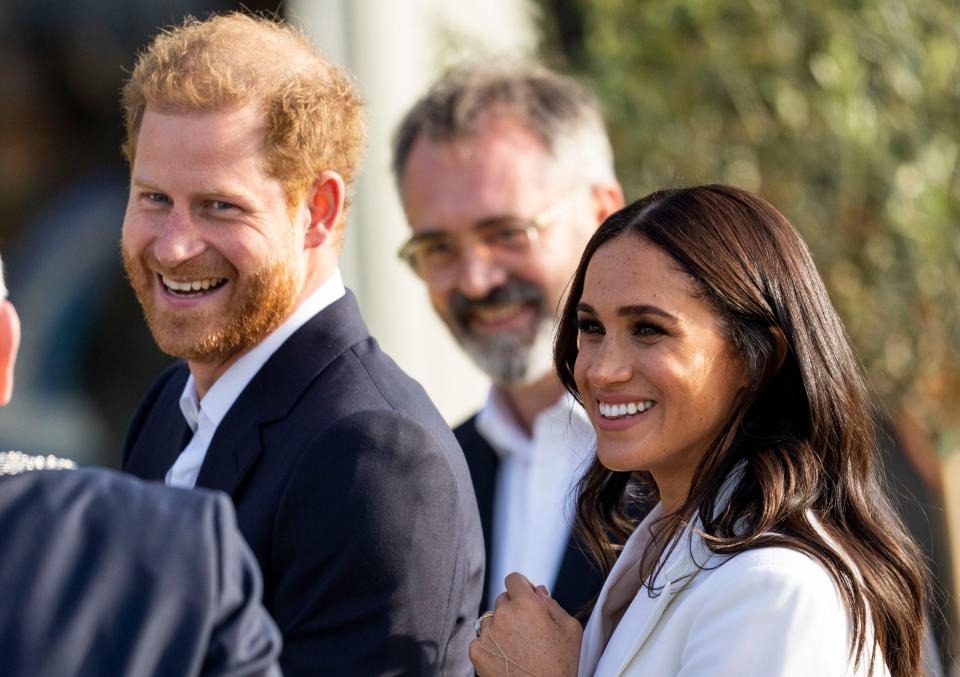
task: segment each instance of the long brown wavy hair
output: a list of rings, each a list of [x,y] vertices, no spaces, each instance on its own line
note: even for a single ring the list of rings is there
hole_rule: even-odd
[[[763,199],[734,187],[712,185],[659,191],[638,200],[605,220],[585,248],[561,316],[555,347],[555,364],[563,384],[579,400],[573,372],[578,353],[577,309],[591,257],[603,245],[619,237],[643,238],[664,250],[694,281],[695,287],[721,319],[727,337],[746,366],[750,385],[728,422],[701,459],[683,507],[660,520],[640,569],[652,591],[659,559],[685,523],[697,514],[710,550],[727,556],[758,547],[789,547],[812,556],[828,569],[849,611],[853,630],[851,654],[857,663],[874,653],[867,645],[869,625],[888,668],[895,677],[920,675],[922,620],[927,585],[922,556],[892,508],[881,482],[874,415],[863,374],[805,243],[783,215]],[[619,547],[639,523],[634,507],[638,492],[655,500],[658,491],[649,472],[613,472],[595,460],[579,484],[577,519],[581,537],[607,573],[613,567]],[[723,482],[739,464],[743,471],[726,504],[719,499]],[[827,534],[820,533],[808,516],[812,514]]]

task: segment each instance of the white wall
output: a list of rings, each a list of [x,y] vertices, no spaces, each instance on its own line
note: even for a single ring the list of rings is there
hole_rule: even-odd
[[[531,53],[536,42],[530,5],[524,0],[288,0],[285,16],[302,27],[332,60],[345,66],[355,77],[367,103],[368,141],[364,168],[356,187],[341,266],[348,286],[356,292],[371,332],[400,366],[422,383],[450,424],[458,423],[479,407],[486,395],[487,381],[458,348],[429,305],[423,284],[394,255],[408,234],[390,170],[390,139],[402,115],[448,65],[462,58],[494,54]]]

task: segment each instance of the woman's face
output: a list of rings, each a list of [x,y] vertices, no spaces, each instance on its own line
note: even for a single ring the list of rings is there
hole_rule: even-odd
[[[736,397],[747,383],[745,367],[724,335],[720,320],[705,300],[696,297],[694,282],[666,252],[644,239],[627,234],[600,246],[588,266],[578,309],[578,356],[575,366],[575,378],[582,400],[597,432],[598,457],[604,466],[615,471],[645,470],[652,473],[666,507],[675,509],[687,494],[694,470],[708,447],[731,416]]]

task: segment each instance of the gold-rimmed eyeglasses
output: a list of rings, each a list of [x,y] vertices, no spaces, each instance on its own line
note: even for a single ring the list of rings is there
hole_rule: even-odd
[[[412,236],[398,251],[398,257],[407,263],[415,273],[429,285],[436,288],[448,286],[456,279],[462,265],[464,248],[474,243],[481,244],[490,259],[503,263],[508,263],[525,255],[539,240],[541,232],[551,224],[548,218],[556,209],[558,202],[532,218],[526,219],[514,216],[499,216],[481,220],[468,231],[462,234],[455,234],[443,231],[420,232]]]

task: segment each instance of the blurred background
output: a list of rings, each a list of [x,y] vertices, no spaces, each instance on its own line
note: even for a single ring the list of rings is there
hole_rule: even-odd
[[[423,287],[394,256],[407,233],[389,170],[391,134],[402,113],[443,69],[463,58],[527,54],[580,78],[603,102],[628,200],[665,186],[721,181],[759,192],[783,210],[806,237],[876,390],[889,476],[911,527],[925,548],[942,589],[935,626],[946,649],[955,603],[948,590],[960,549],[960,9],[954,0],[485,0],[301,0],[245,3],[253,11],[275,11],[303,27],[329,56],[352,72],[368,104],[369,139],[364,172],[357,184],[342,266],[348,283],[356,292],[373,333],[404,368],[422,381],[450,423],[457,423],[482,403],[485,379],[466,362],[429,309]],[[239,7],[240,3],[191,0],[5,0],[0,9],[0,238],[12,298],[22,316],[24,337],[13,405],[0,412],[0,447],[50,453],[116,466],[128,418],[151,379],[169,361],[156,350],[121,271],[118,244],[127,188],[118,91],[137,50],[162,26]]]

